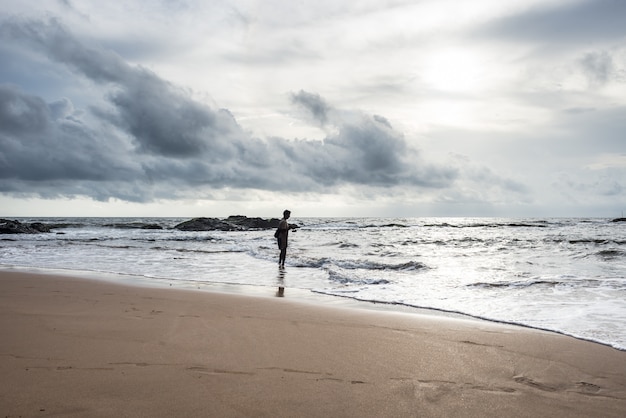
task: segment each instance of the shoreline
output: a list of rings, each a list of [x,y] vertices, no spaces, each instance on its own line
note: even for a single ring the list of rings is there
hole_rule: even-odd
[[[528,417],[623,416],[626,412],[626,353],[603,345],[553,333],[509,325],[439,316],[318,305],[290,299],[136,286],[56,275],[0,271],[0,359],[1,387],[0,411],[7,416],[175,416],[495,416]]]
[[[268,298],[277,297],[277,288],[264,285],[240,284],[213,282],[184,281],[159,278],[152,278],[119,273],[112,273],[82,270],[69,270],[47,268],[16,266],[0,266],[0,274],[13,272],[31,274],[66,277],[99,281],[116,285],[144,288],[179,290],[186,291],[216,293],[221,294]],[[438,316],[491,323],[497,323],[534,329],[533,327],[481,318],[460,312],[456,312],[401,304],[361,300],[339,295],[331,295],[309,289],[293,288],[286,286],[282,297],[298,303],[311,304],[332,307],[352,308],[376,311]],[[540,330],[549,332],[553,331],[536,328]]]
[[[165,289],[198,292],[202,292],[251,297],[271,298],[277,296],[276,288],[262,285],[239,284],[210,282],[183,281],[115,273],[79,270],[66,270],[34,267],[12,266],[0,266],[0,275],[4,272],[10,272],[67,277],[99,281],[116,285],[153,289]],[[498,325],[517,327],[523,329],[546,332],[608,347],[619,351],[626,352],[626,348],[617,347],[609,343],[570,334],[566,332],[519,323],[481,317],[461,312],[393,303],[363,300],[337,295],[331,295],[307,289],[291,288],[287,287],[285,291],[288,296],[282,296],[296,303],[300,303],[341,308],[370,310],[376,312],[392,312],[439,317],[481,322]]]

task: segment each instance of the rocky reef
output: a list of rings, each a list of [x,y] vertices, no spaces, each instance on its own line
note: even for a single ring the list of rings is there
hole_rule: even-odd
[[[173,228],[184,231],[210,231],[214,230],[227,231],[239,231],[259,229],[268,229],[277,228],[280,221],[278,218],[265,219],[257,217],[251,218],[239,215],[234,215],[224,219],[202,217],[183,222]]]
[[[49,226],[39,222],[29,223],[22,223],[16,220],[0,219],[0,234],[25,234],[46,233],[51,231]]]

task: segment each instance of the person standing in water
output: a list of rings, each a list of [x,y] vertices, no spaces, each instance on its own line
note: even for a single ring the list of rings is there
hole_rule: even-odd
[[[279,267],[284,267],[288,242],[288,233],[291,228],[287,221],[289,218],[291,213],[288,209],[283,212],[283,219],[280,220],[278,227],[278,246],[280,250],[279,263]]]

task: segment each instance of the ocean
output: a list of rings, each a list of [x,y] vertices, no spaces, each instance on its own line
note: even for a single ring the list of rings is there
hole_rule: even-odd
[[[321,295],[318,302],[349,299],[372,305],[401,310],[420,308],[552,331],[626,350],[626,223],[596,218],[507,219],[503,218],[291,218],[300,228],[290,232],[286,268],[278,269],[278,249],[271,230],[184,232],[172,228],[190,218],[16,218],[23,223],[39,222],[60,225],[50,233],[0,235],[0,268],[4,270],[39,269],[64,274],[93,275],[125,283],[203,290],[227,290],[272,295]],[[141,229],[147,224],[160,226],[164,229]]]

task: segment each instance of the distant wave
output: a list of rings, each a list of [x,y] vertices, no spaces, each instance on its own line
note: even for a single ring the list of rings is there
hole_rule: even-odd
[[[133,222],[128,222],[126,223],[118,223],[104,224],[103,227],[122,229],[165,229],[162,225],[155,223]]]
[[[437,223],[424,224],[423,227],[427,227],[456,228],[500,228],[504,227],[525,228],[546,228],[550,223],[546,221],[534,221],[532,222],[502,222],[480,223],[458,224],[452,224],[447,222]]]
[[[400,223],[387,223],[389,224],[384,224],[380,225],[372,224],[364,225],[360,226],[361,229],[374,228],[404,228],[412,226],[413,225],[409,225]]]
[[[384,224],[368,224],[357,226],[361,229],[378,228],[402,228],[415,227],[446,228],[500,228],[504,227],[519,228],[545,228],[549,226],[549,222],[545,221],[535,221],[533,222],[501,222],[481,223],[459,224],[453,224],[448,222],[420,224],[410,223],[399,223],[399,222]]]
[[[548,237],[543,239],[543,242],[548,243],[566,243],[575,245],[580,244],[585,245],[587,244],[604,245],[612,244],[617,245],[626,245],[626,240],[619,240],[607,238],[575,238],[577,239],[562,237]]]

